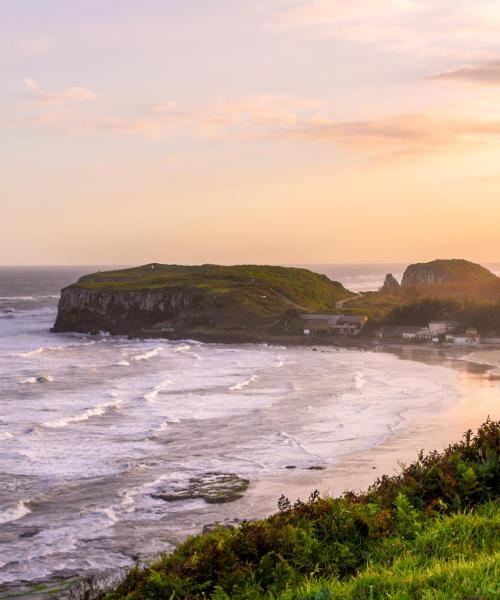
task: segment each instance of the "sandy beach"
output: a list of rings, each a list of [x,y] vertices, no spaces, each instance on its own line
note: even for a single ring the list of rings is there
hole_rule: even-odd
[[[289,471],[281,476],[262,479],[249,490],[248,499],[250,505],[261,512],[264,505],[267,512],[275,512],[277,499],[283,494],[293,500],[297,499],[306,500],[311,492],[317,489],[323,494],[337,496],[348,490],[365,491],[380,475],[395,475],[401,471],[401,464],[407,464],[416,459],[419,451],[441,450],[460,439],[467,429],[475,430],[489,417],[498,418],[500,414],[500,383],[490,376],[492,366],[497,366],[493,373],[500,372],[500,350],[484,350],[462,357],[460,352],[451,353],[432,349],[400,347],[394,350],[403,358],[422,361],[431,364],[441,364],[457,370],[461,394],[459,402],[453,406],[436,414],[429,414],[425,421],[417,423],[413,427],[386,438],[383,443],[367,451],[345,456],[333,466],[323,471]]]

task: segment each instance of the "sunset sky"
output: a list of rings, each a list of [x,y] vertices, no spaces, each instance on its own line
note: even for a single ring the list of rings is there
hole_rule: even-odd
[[[131,264],[149,262],[297,263],[396,262],[461,257],[484,262],[500,262],[500,4],[499,0],[32,0],[18,0],[0,3],[0,264]]]

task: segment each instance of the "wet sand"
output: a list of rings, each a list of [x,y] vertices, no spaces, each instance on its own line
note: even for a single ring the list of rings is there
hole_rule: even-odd
[[[479,350],[471,353],[466,356],[465,360],[476,363],[477,364],[490,365],[494,368],[488,371],[491,378],[500,378],[500,349],[498,350]]]
[[[421,449],[425,451],[440,450],[461,439],[467,429],[475,430],[489,417],[496,419],[500,418],[500,381],[490,377],[491,366],[498,365],[500,370],[500,351],[481,351],[469,356],[462,349],[453,351],[423,348],[394,347],[393,351],[403,359],[417,360],[430,364],[439,364],[457,370],[461,395],[458,403],[435,414],[429,413],[426,420],[387,438],[378,446],[367,451],[342,457],[334,466],[322,471],[286,471],[281,476],[261,479],[250,489],[246,499],[252,511],[272,513],[276,510],[277,499],[283,494],[292,500],[298,499],[306,500],[316,488],[323,494],[337,496],[348,490],[365,491],[379,476],[399,474],[402,464],[414,461]]]

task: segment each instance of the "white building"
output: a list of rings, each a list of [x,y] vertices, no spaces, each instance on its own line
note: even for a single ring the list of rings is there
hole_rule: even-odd
[[[304,314],[300,316],[304,322],[304,335],[326,335],[330,334],[337,335],[356,335],[360,333],[368,321],[368,317],[364,316],[356,316],[335,314],[333,315]]]
[[[477,345],[481,343],[481,338],[476,329],[470,328],[464,333],[455,334],[446,336],[446,342],[459,345]]]
[[[452,330],[457,327],[458,324],[456,322],[448,321],[433,321],[429,323],[429,330],[432,337],[434,337],[451,333]]]

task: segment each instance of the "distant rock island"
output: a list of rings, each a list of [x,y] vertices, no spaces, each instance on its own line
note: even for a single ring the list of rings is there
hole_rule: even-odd
[[[478,285],[482,286],[498,284],[499,278],[487,269],[478,264],[462,259],[454,259],[450,260],[437,260],[426,263],[411,264],[406,270],[401,283],[402,287],[419,286],[451,285],[461,287],[465,286]]]
[[[383,287],[378,291],[353,294],[340,283],[306,269],[255,265],[225,266],[212,265],[188,266],[153,264],[86,275],[62,291],[56,321],[51,331],[93,333],[103,331],[118,335],[227,342],[262,342],[305,343],[304,336],[316,339],[321,335],[325,344],[333,336],[357,336],[363,331],[362,339],[373,337],[376,327],[402,318],[398,311],[416,301],[431,300],[462,303],[479,302],[485,307],[500,301],[500,279],[481,265],[459,259],[413,264],[407,268],[400,284],[392,274],[387,274]],[[426,319],[442,318],[443,306],[431,304],[426,309]]]
[[[342,284],[305,269],[255,265],[229,266],[208,265],[196,266],[165,265],[154,263],[135,268],[93,273],[80,278],[76,283],[62,290],[54,332],[71,331],[89,333],[104,331],[114,334],[137,335],[221,341],[263,340],[267,337],[303,333],[303,328],[299,314],[315,312],[326,313],[335,309],[338,303],[353,295]]]
[[[497,276],[481,265],[462,259],[451,259],[447,260],[436,260],[426,263],[416,263],[407,267],[400,284],[393,274],[387,274],[383,286],[379,289],[380,294],[407,296],[416,293],[420,295],[425,294],[431,296],[442,295],[475,297],[485,292],[500,293],[500,280]]]

